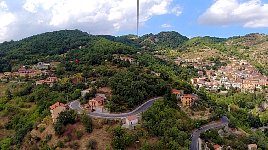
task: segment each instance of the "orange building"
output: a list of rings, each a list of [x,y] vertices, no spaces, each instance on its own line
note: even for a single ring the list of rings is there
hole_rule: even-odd
[[[183,107],[189,107],[193,105],[196,100],[198,100],[198,96],[194,94],[183,94],[185,95],[181,96],[181,102]]]

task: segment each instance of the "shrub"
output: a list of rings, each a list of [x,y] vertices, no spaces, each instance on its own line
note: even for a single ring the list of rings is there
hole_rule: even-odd
[[[93,131],[93,127],[92,120],[87,114],[83,114],[81,118],[81,120],[86,130],[86,132],[91,133]]]
[[[64,148],[64,144],[63,141],[58,141],[57,143],[57,147],[62,148]]]
[[[91,139],[88,141],[87,148],[89,150],[96,150],[97,148],[97,143],[95,139]]]

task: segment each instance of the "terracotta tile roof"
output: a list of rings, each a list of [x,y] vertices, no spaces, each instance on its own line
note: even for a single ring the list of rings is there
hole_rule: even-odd
[[[172,90],[172,94],[182,94],[182,91],[181,90],[173,89]]]
[[[217,144],[212,147],[215,149],[221,148],[221,146]]]
[[[138,119],[136,115],[130,115],[132,116],[128,116],[127,119],[130,121]]]
[[[97,96],[93,99],[95,100],[99,103],[103,102],[105,99],[104,98],[100,96]]]
[[[185,94],[181,97],[186,98],[197,98],[197,96],[193,94]]]
[[[62,107],[66,107],[66,105],[62,103],[58,102],[57,102],[49,107],[51,108],[49,109],[54,110],[56,108],[61,106]]]

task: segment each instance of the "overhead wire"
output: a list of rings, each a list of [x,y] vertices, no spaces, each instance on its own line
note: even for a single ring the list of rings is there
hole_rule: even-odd
[[[137,0],[137,37],[139,37],[139,24],[140,10],[140,5],[139,0]]]

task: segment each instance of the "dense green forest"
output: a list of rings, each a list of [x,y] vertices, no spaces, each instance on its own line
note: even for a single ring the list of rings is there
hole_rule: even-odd
[[[19,41],[15,41],[5,42],[0,45],[0,53],[1,61],[3,61],[3,65],[1,62],[0,72],[5,71],[10,71],[12,68],[9,66],[20,65],[25,65],[32,64],[36,63],[40,61],[56,61],[59,59],[58,55],[66,53],[70,49],[78,48],[79,46],[83,46],[89,42],[92,37],[88,34],[78,30],[61,30],[63,31],[50,32],[38,35],[33,36]]]

